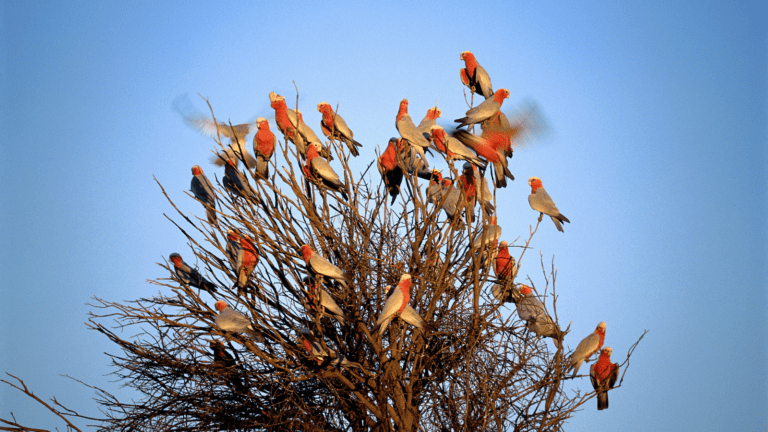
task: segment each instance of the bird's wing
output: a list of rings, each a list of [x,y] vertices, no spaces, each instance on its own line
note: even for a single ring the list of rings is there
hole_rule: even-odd
[[[389,296],[379,317],[377,320],[376,325],[380,325],[386,320],[391,318],[397,311],[403,303],[403,293],[399,288],[395,287],[394,292]]]

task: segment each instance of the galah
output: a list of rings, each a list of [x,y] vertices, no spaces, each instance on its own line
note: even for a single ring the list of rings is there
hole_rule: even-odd
[[[420,157],[424,167],[429,167],[424,151],[430,146],[429,142],[424,136],[416,127],[408,113],[408,99],[403,99],[400,104],[399,110],[396,119],[396,127],[401,136],[408,142],[410,149],[413,149]],[[409,161],[409,166],[415,162]]]
[[[491,117],[500,110],[504,99],[509,98],[509,91],[506,89],[498,89],[492,98],[487,99],[477,106],[468,110],[465,114],[465,117],[454,120],[458,124],[457,128],[474,124],[480,123]]]
[[[433,169],[431,172],[431,177],[429,186],[427,190],[427,202],[436,204],[442,199],[443,195],[442,181],[443,179],[441,171],[437,169]]]
[[[350,275],[345,273],[338,267],[334,265],[321,256],[315,253],[309,245],[305,244],[300,247],[300,251],[306,264],[307,269],[313,277],[318,278],[318,276],[325,277],[336,280],[347,289],[347,284],[352,282],[352,279]]]
[[[428,328],[432,328],[425,321],[410,305],[406,305],[402,312],[400,313],[399,318],[405,322],[412,325],[417,328],[418,328],[423,332]],[[385,292],[388,299],[395,291],[390,284],[385,287]],[[379,333],[383,335],[383,330]],[[386,308],[386,302],[385,305]]]
[[[226,302],[220,300],[215,303],[215,307],[219,312],[215,319],[215,323],[221,330],[239,333],[244,333],[248,335],[253,339],[259,342],[264,342],[264,338],[259,335],[254,329],[250,319],[243,314],[227,306]]]
[[[243,384],[242,378],[237,372],[237,364],[235,360],[225,349],[224,344],[220,341],[211,341],[210,346],[214,358],[213,365],[219,368],[225,369],[224,375],[238,393],[243,393],[247,390]]]
[[[190,188],[196,199],[205,204],[207,219],[213,226],[217,223],[217,215],[215,210],[216,206],[216,194],[212,184],[198,165],[194,165],[192,168],[193,179],[192,177]]]
[[[393,204],[400,192],[400,188],[403,178],[403,170],[397,160],[398,146],[403,145],[398,143],[398,139],[394,137],[389,140],[387,148],[378,159],[378,168],[389,194],[392,198],[391,204]]]
[[[398,317],[420,329],[422,332],[426,329],[424,320],[414,311],[403,314],[407,308],[410,297],[411,276],[407,273],[402,275],[396,287],[390,294],[378,319],[371,333],[378,333],[380,337],[385,331],[392,319]]]
[[[227,247],[226,252],[231,264],[237,275],[237,287],[241,289],[246,286],[258,262],[259,258],[258,252],[252,240],[246,236],[241,235],[234,230],[230,229],[227,232]]]
[[[517,303],[517,308],[518,316],[523,320],[527,322],[526,327],[531,331],[539,336],[552,338],[554,343],[558,349],[563,348],[558,338],[558,328],[546,311],[543,304],[533,293],[531,287],[524,285],[520,285],[520,293],[523,297]]]
[[[451,222],[453,221],[459,213],[461,209],[459,201],[461,197],[461,192],[456,188],[452,187],[452,180],[444,178],[442,181],[442,192],[443,198],[442,203],[442,207]],[[463,222],[458,225],[463,227]]]
[[[459,58],[465,62],[465,67],[459,70],[462,83],[468,87],[471,91],[480,95],[488,99],[493,95],[491,80],[488,74],[483,67],[478,64],[473,53],[469,51],[463,51]]]
[[[498,280],[505,281],[514,279],[516,271],[515,265],[516,263],[514,257],[511,256],[508,250],[508,244],[506,241],[502,241],[499,246],[494,265],[494,271]]]
[[[478,233],[473,244],[473,249],[478,250],[486,246],[497,242],[501,235],[502,228],[497,225],[497,217],[493,215],[490,219],[490,223],[484,227],[482,232]]]
[[[612,348],[608,347],[602,349],[599,359],[590,367],[590,377],[592,385],[597,393],[597,403],[598,411],[609,408],[608,394],[607,392],[614,387],[618,379],[620,372],[620,368],[618,363],[612,363],[610,357],[612,353]]]
[[[468,165],[472,169],[475,180],[475,184],[478,185],[477,198],[480,202],[483,209],[488,215],[492,215],[496,207],[492,204],[493,196],[488,185],[487,179],[481,174],[477,166],[473,164],[465,163],[463,168],[466,170]],[[481,184],[482,188],[479,188]]]
[[[506,177],[514,181],[514,177],[508,169],[508,162],[503,150],[503,143],[497,144],[501,141],[496,138],[503,138],[500,134],[492,133],[489,139],[482,138],[463,130],[457,130],[452,134],[458,140],[476,152],[478,156],[483,158],[489,163],[494,164],[495,183],[497,188],[506,187]]]
[[[310,177],[319,180],[327,188],[339,192],[345,200],[349,200],[345,186],[341,181],[338,175],[326,160],[320,157],[319,152],[321,149],[320,143],[313,143],[309,148],[307,152],[306,170],[305,174],[310,172]]]
[[[321,127],[322,132],[330,139],[334,139],[343,142],[349,147],[351,154],[355,157],[359,155],[358,147],[363,145],[353,139],[354,135],[342,117],[333,111],[331,105],[325,102],[319,102],[317,109],[322,114]]]
[[[275,118],[278,130],[283,134],[285,139],[292,142],[296,145],[298,152],[305,158],[307,154],[307,147],[306,143],[295,127],[289,116],[287,105],[283,96],[278,95],[274,92],[270,92],[269,96],[271,104],[270,105],[275,111]]]
[[[308,276],[303,279],[303,282],[307,288],[309,303],[313,309],[318,309],[322,316],[331,316],[335,318],[344,326],[346,320],[348,319],[338,305],[328,293],[320,287],[316,279],[311,276]]]
[[[256,157],[256,164],[255,169],[256,175],[264,179],[269,178],[269,162],[275,150],[277,139],[274,133],[270,130],[268,121],[264,117],[259,117],[256,121],[258,129],[253,141],[254,153]]]
[[[532,188],[531,193],[528,198],[531,208],[539,212],[540,212],[539,222],[544,214],[550,216],[559,232],[564,232],[561,222],[570,222],[567,217],[561,214],[548,194],[543,187],[541,180],[537,177],[530,177],[528,183]]]
[[[438,125],[431,126],[430,132],[433,139],[433,144],[436,149],[445,155],[448,161],[459,160],[463,160],[472,164],[476,165],[485,169],[487,163],[476,156],[474,152],[455,138],[448,135],[442,127]]]
[[[247,200],[252,197],[257,197],[249,185],[247,179],[236,167],[236,161],[230,158],[225,166],[225,174],[222,182],[225,189],[238,196]]]
[[[492,286],[492,293],[495,298],[505,303],[513,303],[517,304],[523,297],[519,290],[512,283],[508,283],[502,284],[497,283]]]
[[[431,135],[431,130],[433,126],[436,126],[436,119],[441,117],[441,110],[436,107],[431,107],[427,112],[425,116],[417,127],[417,130],[423,135]]]
[[[178,253],[172,253],[169,257],[174,266],[175,273],[179,280],[190,286],[200,289],[204,289],[210,294],[212,294],[218,290],[214,284],[203,277],[197,270],[186,264]]]
[[[355,367],[367,374],[368,373],[359,363],[350,361],[344,356],[329,348],[328,350],[324,349],[311,331],[305,327],[302,327],[301,332],[303,345],[310,357],[320,365],[327,360],[330,359],[329,365],[348,367]]]
[[[604,342],[606,327],[606,322],[600,322],[594,332],[582,340],[572,354],[569,360],[569,369],[574,368],[573,376],[575,378],[582,363],[600,350]]]
[[[293,125],[298,131],[304,140],[307,146],[311,145],[314,143],[319,143],[322,150],[322,142],[317,136],[314,132],[303,120],[303,115],[298,109],[294,110],[290,109],[287,112],[290,120]]]

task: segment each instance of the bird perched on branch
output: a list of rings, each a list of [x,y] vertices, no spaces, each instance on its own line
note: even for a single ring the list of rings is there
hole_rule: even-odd
[[[531,193],[528,198],[531,208],[540,212],[539,222],[544,214],[550,216],[559,232],[564,232],[561,222],[570,222],[567,217],[561,214],[548,194],[544,189],[541,180],[537,177],[530,177],[528,183],[532,188]]]
[[[436,119],[441,117],[441,110],[436,107],[431,107],[427,112],[425,116],[417,127],[417,129],[420,133],[426,137],[431,134],[431,130],[433,126],[436,126]],[[429,140],[430,138],[426,138]]]
[[[255,169],[256,175],[264,179],[269,178],[269,162],[275,150],[277,139],[274,133],[270,130],[268,121],[262,117],[256,119],[258,130],[254,137],[253,144],[256,161]]]
[[[204,174],[202,169],[198,165],[194,165],[192,168],[193,179],[192,177],[190,188],[196,199],[203,203],[206,208],[206,212],[207,220],[213,225],[217,224],[216,205],[216,194],[212,184]]]
[[[244,333],[248,335],[257,342],[264,342],[264,338],[257,333],[253,327],[251,320],[241,313],[227,306],[226,302],[220,300],[215,303],[215,307],[219,312],[215,319],[216,325],[222,330],[239,333]]]
[[[251,198],[259,199],[249,185],[247,178],[236,168],[237,164],[234,159],[229,159],[225,166],[225,174],[222,182],[225,189],[237,196],[247,200]]]
[[[394,137],[389,140],[388,145],[384,152],[378,159],[378,168],[389,194],[392,198],[392,205],[400,192],[400,188],[403,178],[403,170],[398,160],[398,152],[405,148],[401,138],[400,139]]]
[[[502,241],[499,246],[494,265],[494,271],[497,278],[502,281],[513,280],[516,274],[515,261],[514,257],[511,256],[508,250],[508,244],[506,241]]]
[[[237,281],[236,285],[238,289],[239,295],[242,294],[242,290],[246,287],[257,264],[259,259],[258,252],[252,240],[246,236],[240,234],[232,229],[227,230],[227,245],[226,252],[233,269],[237,276]]]
[[[465,67],[459,70],[462,83],[468,87],[471,91],[480,95],[487,99],[493,96],[492,86],[490,77],[483,67],[479,65],[473,53],[469,51],[463,51],[459,58],[465,62]]]
[[[316,279],[311,276],[307,276],[302,281],[306,287],[309,303],[311,308],[317,310],[323,316],[330,316],[336,318],[343,326],[348,319],[338,305],[328,293],[320,287]]]
[[[487,99],[477,106],[466,111],[465,117],[454,120],[457,124],[458,122],[457,128],[483,122],[484,121],[490,118],[500,110],[504,99],[508,98],[510,93],[507,89],[499,89],[492,97]]]
[[[590,367],[590,377],[592,385],[597,393],[597,404],[598,410],[608,409],[609,405],[608,396],[607,392],[615,386],[620,372],[620,368],[618,363],[612,363],[610,357],[612,353],[612,348],[607,347],[602,349],[600,356],[597,362]]]
[[[320,365],[329,360],[329,364],[336,366],[351,367],[359,368],[362,372],[369,374],[359,363],[350,361],[344,356],[329,348],[328,350],[324,349],[311,331],[305,327],[302,327],[301,332],[303,345],[310,357]]]
[[[312,143],[307,152],[307,159],[304,172],[307,177],[318,181],[324,186],[329,189],[339,192],[345,200],[349,200],[345,186],[341,181],[338,175],[326,160],[320,157],[319,152],[321,148],[320,143]]]
[[[169,257],[174,266],[176,276],[183,282],[188,285],[196,288],[206,290],[210,295],[217,291],[216,285],[206,279],[195,269],[186,264],[178,253],[172,253]]]
[[[517,308],[518,316],[526,322],[526,327],[538,336],[552,338],[554,343],[559,350],[563,347],[559,339],[559,331],[556,325],[552,319],[547,313],[542,303],[537,297],[533,295],[531,287],[524,285],[520,285],[520,294],[524,297],[517,302]]]
[[[410,297],[411,276],[407,273],[402,275],[398,284],[391,292],[378,319],[371,333],[378,333],[381,337],[393,318],[399,317],[408,323],[418,328],[423,332],[426,330],[426,324],[423,319],[412,308],[408,310],[408,304]]]
[[[411,173],[422,168],[428,168],[429,165],[426,159],[425,150],[429,148],[430,144],[426,137],[416,127],[408,113],[408,99],[403,99],[400,104],[396,120],[396,127],[401,136],[405,139],[408,145],[406,149],[408,153],[408,159],[406,164],[408,168],[408,172]],[[412,151],[419,155],[420,161],[415,161],[415,155],[410,152]]]
[[[325,277],[336,280],[346,289],[352,281],[352,275],[345,273],[338,267],[334,265],[321,256],[315,253],[309,245],[305,244],[300,247],[300,251],[306,264],[307,269],[313,277],[317,279],[321,277]]]
[[[431,126],[430,132],[433,139],[433,144],[436,149],[445,155],[447,161],[462,160],[478,166],[485,169],[487,163],[479,158],[473,151],[457,139],[448,135],[442,127],[438,125]]]
[[[334,112],[330,104],[324,102],[320,102],[317,107],[318,111],[322,114],[321,125],[321,129],[325,136],[330,139],[334,139],[343,142],[349,147],[351,154],[356,157],[360,154],[356,147],[362,147],[362,144],[354,140],[354,134],[341,116]]]
[[[569,360],[569,370],[574,368],[573,377],[577,375],[579,369],[582,363],[600,350],[604,342],[606,327],[606,322],[600,322],[594,332],[582,340],[572,354]]]

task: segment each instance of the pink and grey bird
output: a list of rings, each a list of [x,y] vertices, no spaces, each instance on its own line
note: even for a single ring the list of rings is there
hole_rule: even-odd
[[[222,182],[225,189],[238,196],[247,200],[251,198],[255,198],[256,196],[254,192],[249,185],[246,177],[236,168],[237,164],[234,159],[229,159],[225,166],[225,174]]]
[[[255,330],[250,319],[243,314],[227,306],[226,302],[220,300],[215,303],[215,307],[219,312],[215,319],[216,325],[222,330],[238,333],[245,333],[253,339],[259,342],[263,342],[264,340]]]
[[[558,349],[563,348],[558,338],[558,328],[552,319],[547,313],[542,303],[533,293],[531,288],[526,285],[520,285],[520,293],[523,297],[517,303],[517,308],[518,316],[523,320],[527,322],[526,327],[531,331],[539,336],[551,338]]]
[[[221,154],[214,157],[212,162],[220,166],[224,165],[228,159],[244,160],[248,167],[254,167],[256,162],[252,155],[247,151],[246,142],[246,137],[253,127],[253,124],[247,123],[229,126],[229,124],[217,122],[202,115],[197,114],[190,116],[182,114],[186,123],[204,134],[215,138],[219,135],[230,139],[229,147]]]
[[[353,156],[357,156],[360,154],[356,147],[362,147],[362,144],[354,140],[354,134],[341,116],[334,112],[330,104],[324,102],[320,102],[317,107],[318,111],[322,114],[321,127],[322,132],[330,139],[334,139],[343,142],[349,147],[350,151]]]
[[[424,320],[415,311],[406,313],[404,317],[403,313],[407,308],[410,298],[411,276],[406,273],[401,276],[400,280],[394,290],[392,290],[374,327],[371,333],[378,333],[381,337],[392,319],[398,317],[424,331],[425,327]]]
[[[217,215],[215,210],[216,206],[216,194],[212,184],[198,165],[192,167],[193,179],[192,177],[190,188],[196,199],[205,204],[207,220],[214,225],[217,223]]]
[[[466,171],[468,164],[472,170],[478,190],[477,191],[477,198],[486,214],[492,215],[495,209],[493,202],[493,196],[488,185],[487,179],[485,179],[476,165],[467,163],[463,164]]]
[[[305,244],[300,247],[300,251],[305,262],[307,270],[309,271],[311,275],[317,279],[320,277],[324,277],[336,280],[346,288],[348,287],[348,283],[352,283],[352,279],[350,275],[345,273],[338,267],[334,265],[318,254],[315,253],[310,246]]]
[[[550,216],[559,232],[564,232],[561,222],[570,222],[568,218],[561,214],[548,194],[544,189],[541,180],[537,177],[530,177],[528,183],[532,188],[531,193],[528,198],[531,208],[541,213],[539,218],[539,222],[544,214]]]
[[[463,51],[459,58],[465,62],[465,67],[459,70],[462,83],[468,87],[471,91],[480,95],[487,99],[493,96],[492,86],[490,77],[483,67],[479,65],[473,53],[469,51]]]
[[[503,240],[499,246],[494,265],[494,271],[497,279],[502,281],[513,280],[516,274],[515,261],[514,257],[511,256],[508,250],[508,243]]]
[[[302,281],[306,287],[310,307],[320,312],[321,316],[330,316],[336,318],[343,326],[348,319],[338,305],[328,293],[324,290],[320,286],[317,280],[311,276],[307,276]]]
[[[335,350],[328,348],[327,350],[321,346],[320,342],[316,339],[311,331],[305,327],[302,327],[301,331],[302,337],[302,343],[305,349],[311,358],[316,361],[318,365],[322,365],[325,361],[329,361],[329,365],[348,367],[355,367],[367,374],[369,373],[359,363],[348,360],[344,355],[338,354]]]
[[[443,197],[442,181],[443,179],[441,171],[437,169],[433,169],[431,172],[431,176],[429,185],[427,191],[427,203],[433,204],[431,203],[438,204]]]
[[[247,285],[256,266],[258,264],[259,256],[255,246],[252,240],[246,236],[241,235],[234,230],[230,229],[227,232],[227,255],[237,276],[237,286],[240,290]]]
[[[216,285],[206,279],[196,270],[183,261],[182,257],[177,253],[172,253],[169,257],[174,267],[175,273],[179,280],[188,285],[196,288],[206,290],[210,295],[217,291]]]
[[[600,322],[594,332],[582,340],[572,354],[569,360],[569,369],[574,368],[573,376],[576,376],[582,363],[600,350],[604,342],[606,327],[606,322]]]
[[[609,407],[608,395],[607,391],[615,387],[620,371],[619,363],[612,363],[610,357],[612,353],[612,348],[608,347],[602,349],[600,356],[597,362],[590,367],[590,377],[592,385],[597,394],[597,407],[599,411]]]
[[[258,130],[254,137],[253,144],[256,161],[255,169],[256,175],[264,179],[269,178],[269,162],[275,150],[277,138],[274,133],[270,130],[268,121],[262,117],[256,119]]]
[[[482,232],[478,233],[473,244],[473,249],[478,250],[486,246],[491,245],[497,243],[502,231],[501,227],[497,225],[497,219],[495,215],[490,218],[490,223],[484,227]]]
[[[410,305],[406,305],[400,314],[399,318],[424,332],[428,329],[433,330],[433,327],[425,322],[425,321]],[[390,284],[385,287],[385,294],[387,298],[391,297],[396,291]],[[433,267],[436,268],[442,266],[442,262],[436,260]],[[450,277],[446,277],[446,281],[450,281],[454,278]],[[451,285],[452,285],[452,282],[447,282]],[[382,334],[383,330],[379,333]]]
[[[462,143],[476,152],[478,156],[484,158],[488,163],[492,163],[494,167],[495,184],[497,188],[506,187],[506,177],[514,181],[514,177],[508,169],[508,162],[503,150],[503,143],[497,138],[504,138],[501,134],[495,133],[489,134],[490,138],[482,138],[463,130],[456,130],[452,135]]]
[[[309,174],[309,177],[321,182],[326,188],[339,192],[345,200],[349,200],[346,188],[337,174],[326,160],[319,156],[319,152],[321,149],[320,143],[313,143],[309,148],[307,152],[307,159],[305,167],[306,169],[305,174]]]
[[[487,99],[477,106],[466,111],[465,117],[455,120],[456,123],[459,123],[458,128],[482,122],[490,118],[498,112],[502,106],[503,100],[509,97],[509,91],[506,89],[499,89],[492,97]]]
[[[409,145],[408,150],[412,149],[421,159],[420,163],[415,162],[409,152],[409,156],[408,167],[413,167],[413,170],[409,168],[409,173],[420,169],[422,164],[425,168],[429,166],[424,151],[429,148],[430,144],[423,134],[416,127],[408,113],[408,99],[403,99],[400,104],[399,110],[396,119],[396,127],[401,136],[406,140]]]
[[[485,169],[487,163],[479,158],[472,150],[455,138],[448,135],[442,127],[438,125],[433,125],[430,130],[433,140],[433,144],[435,148],[446,156],[446,160],[450,162],[454,160],[463,160]]]
[[[270,100],[270,105],[275,111],[275,118],[278,130],[283,134],[286,141],[290,141],[295,144],[300,155],[306,158],[307,152],[307,144],[292,122],[289,114],[287,105],[283,96],[278,95],[274,92],[270,92],[269,96]]]
[[[460,211],[463,207],[460,204],[461,193],[459,189],[452,187],[452,180],[445,178],[442,181],[442,208],[445,212],[449,220],[452,222],[460,215]],[[458,227],[460,228],[464,225],[459,216],[459,219]]]
[[[438,107],[433,107],[428,110],[425,116],[417,127],[417,130],[424,136],[431,135],[431,130],[433,126],[436,126],[436,119],[441,117],[441,111]]]
[[[389,140],[388,145],[384,152],[378,159],[378,168],[389,194],[392,198],[392,204],[400,193],[400,188],[403,178],[403,170],[401,166],[398,162],[398,149],[402,149],[404,145],[399,139],[394,137]]]

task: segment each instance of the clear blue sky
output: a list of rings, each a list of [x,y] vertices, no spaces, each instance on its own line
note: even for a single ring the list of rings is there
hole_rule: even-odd
[[[374,147],[396,134],[394,120],[400,99],[407,97],[415,119],[437,102],[447,124],[465,111],[459,75],[459,52],[471,49],[491,76],[495,88],[508,87],[510,107],[530,98],[540,104],[552,132],[512,158],[510,168],[518,179],[499,194],[501,224],[508,241],[525,234],[538,215],[528,207],[526,178],[536,174],[571,223],[561,235],[545,220],[522,269],[540,284],[538,250],[558,265],[559,318],[573,328],[566,341],[572,348],[602,320],[608,322],[607,343],[619,359],[645,328],[651,330],[633,358],[623,388],[611,394],[611,409],[597,413],[593,401],[567,425],[567,430],[763,430],[768,427],[766,312],[766,151],[766,10],[743,2],[567,2],[543,7],[536,2],[471,4],[391,3],[362,6],[283,3],[190,3],[168,8],[160,2],[0,2],[0,98],[2,102],[0,290],[0,370],[22,377],[41,398],[56,398],[81,413],[97,415],[92,391],[60,376],[64,373],[127,397],[131,394],[115,385],[104,351],[119,352],[102,336],[85,328],[90,296],[126,301],[158,292],[145,280],[168,276],[156,263],[173,251],[189,254],[184,238],[161,214],[173,212],[151,177],[155,174],[184,211],[202,214],[199,205],[186,196],[192,164],[201,164],[210,175],[218,170],[208,163],[212,141],[185,126],[170,104],[184,93],[202,110],[197,91],[209,97],[219,118],[237,123],[272,114],[267,95],[273,90],[293,100],[293,79],[299,87],[305,120],[315,129],[321,117],[314,107],[322,100],[335,104],[366,148],[355,162],[360,171],[374,156]],[[1,386],[0,410],[36,427],[62,426],[18,393]]]

